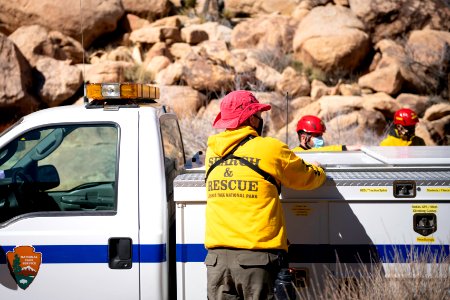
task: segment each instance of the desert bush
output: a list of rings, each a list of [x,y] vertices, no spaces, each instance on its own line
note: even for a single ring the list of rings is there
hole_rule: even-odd
[[[448,255],[448,250],[432,251],[430,249],[420,252],[411,247],[410,251],[404,255],[399,251],[394,251],[394,263],[384,269],[382,264],[378,263],[368,264],[359,264],[358,268],[353,268],[341,263],[336,263],[335,272],[327,271],[322,284],[316,282],[305,288],[297,289],[297,294],[300,299],[411,299],[428,299],[433,300],[450,299],[450,259]]]
[[[191,158],[193,155],[199,151],[203,151],[205,153],[207,146],[207,140],[210,135],[220,132],[220,130],[215,129],[212,127],[213,119],[211,118],[194,118],[184,118],[179,120],[180,129],[182,133],[184,147],[186,158],[187,159]]]
[[[257,60],[271,67],[281,73],[286,67],[291,65],[293,59],[291,54],[287,54],[279,47],[266,48],[256,50],[255,55]]]
[[[124,72],[125,81],[129,82],[144,83],[149,83],[153,82],[154,78],[154,74],[145,70],[145,68],[141,65],[136,64],[131,68],[126,68]]]
[[[245,73],[240,73],[235,75],[234,82],[234,89],[232,90],[249,90],[255,92],[263,92],[270,91],[270,89],[262,82],[256,78],[254,72],[243,72]]]
[[[318,80],[323,82],[327,84],[332,84],[331,79],[330,81],[326,73],[319,69],[318,68],[310,67],[305,66],[301,61],[293,60],[292,60],[289,65],[291,67],[295,69],[299,74],[303,74],[307,76],[310,82],[314,80]]]

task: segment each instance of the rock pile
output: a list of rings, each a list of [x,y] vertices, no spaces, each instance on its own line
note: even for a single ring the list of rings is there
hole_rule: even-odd
[[[338,131],[344,142],[350,139],[366,142],[362,137],[372,132],[376,140],[381,139],[395,111],[404,106],[416,111],[421,119],[417,132],[430,145],[449,144],[450,126],[449,78],[450,60],[450,9],[448,2],[437,0],[400,0],[394,1],[332,0],[223,0],[182,1],[172,0],[134,0],[30,1],[22,0],[12,1],[0,0],[0,62],[3,67],[0,77],[0,123],[4,126],[33,111],[54,106],[80,103],[83,82],[105,82],[128,81],[152,82],[161,87],[162,103],[168,105],[182,118],[211,118],[218,110],[217,103],[225,93],[237,89],[252,89],[263,102],[270,102],[273,106],[267,123],[269,134],[280,138],[284,137],[286,125],[293,131],[297,120],[304,114],[315,114],[327,122],[327,127]]]

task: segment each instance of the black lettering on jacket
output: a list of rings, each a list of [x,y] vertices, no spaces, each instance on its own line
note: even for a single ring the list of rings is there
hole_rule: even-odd
[[[245,164],[241,162],[237,159],[229,159],[219,164],[221,166],[245,166]],[[251,157],[241,157],[246,160],[252,164],[258,167],[259,167],[259,163],[261,160],[262,159]],[[208,167],[209,167],[217,161],[220,160],[220,157],[213,157],[209,158],[209,163]]]
[[[223,179],[221,180],[208,180],[207,184],[208,192],[217,191],[238,191],[257,192],[258,190],[258,181],[244,180],[236,180],[232,179],[232,180]]]

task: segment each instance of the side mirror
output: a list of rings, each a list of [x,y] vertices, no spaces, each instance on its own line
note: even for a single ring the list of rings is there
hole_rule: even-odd
[[[60,185],[60,180],[59,175],[56,169],[53,165],[42,165],[44,166],[39,166],[37,172],[36,181],[38,184],[39,190],[43,191],[51,189],[56,187]]]

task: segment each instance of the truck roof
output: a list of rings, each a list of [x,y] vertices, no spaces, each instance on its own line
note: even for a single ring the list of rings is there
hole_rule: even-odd
[[[49,124],[65,122],[88,122],[93,120],[106,121],[114,119],[113,115],[139,111],[154,111],[154,113],[158,115],[164,113],[162,106],[156,103],[149,105],[141,105],[138,107],[119,107],[95,108],[89,109],[82,105],[71,105],[49,108],[32,113],[23,117],[23,122],[29,122],[36,123],[36,125]]]

